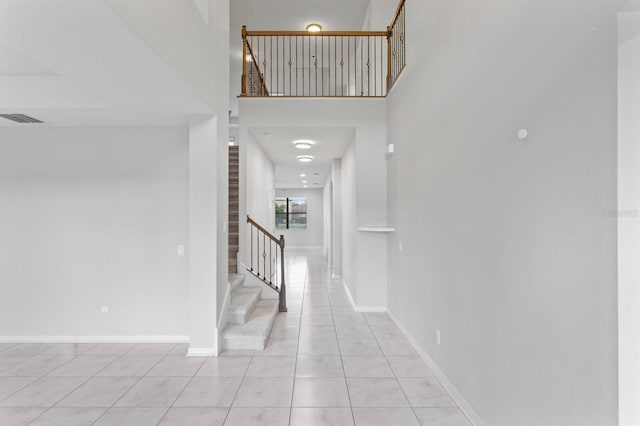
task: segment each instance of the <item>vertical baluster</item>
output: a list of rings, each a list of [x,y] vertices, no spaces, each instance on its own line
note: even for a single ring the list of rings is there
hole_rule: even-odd
[[[272,263],[272,245],[273,243],[270,239],[269,242],[269,272],[270,270],[269,277],[269,281],[272,285],[273,278]]]
[[[380,96],[384,96],[385,92],[384,91],[384,81],[383,83],[384,70],[383,66],[384,62],[384,53],[383,48],[384,44],[382,38],[378,38],[379,45],[378,50],[379,48],[378,54],[379,52],[379,63],[378,68],[379,74],[378,81],[380,92]]]
[[[311,59],[312,55],[311,48],[311,36],[307,36],[308,40],[308,54],[309,58],[308,63],[309,63],[308,80],[308,85],[309,83],[308,91],[310,97],[311,95]]]
[[[373,78],[374,84],[374,96],[377,96],[377,66],[378,68],[377,60],[377,44],[378,36],[374,37],[374,50],[373,48],[374,54],[374,80]]]
[[[341,95],[344,96],[344,37],[340,37],[341,43]]]
[[[318,37],[314,35],[314,46],[315,54],[314,61],[315,81],[315,96],[318,96]]]
[[[263,255],[262,253],[263,261],[263,278],[267,279],[266,274],[266,235],[263,231]]]
[[[363,96],[364,94],[364,88],[363,90],[364,82],[364,63],[363,59],[364,49],[364,38],[360,36],[360,57],[361,55],[360,68],[361,73],[360,82],[361,90],[360,95]]]
[[[333,86],[333,92],[334,96],[338,96],[338,37],[334,36],[333,39],[333,79],[334,77]]]
[[[367,96],[372,96],[373,91],[371,89],[371,71],[372,73],[371,67],[372,63],[371,62],[371,36],[367,36]]]
[[[348,54],[347,59],[347,89],[348,91],[347,96],[351,96],[350,79],[350,74],[351,68],[350,70],[351,58],[351,37],[347,35],[347,50]]]
[[[291,36],[288,36],[289,52],[289,59],[288,63],[289,67],[289,96],[293,95],[292,94],[292,58],[293,60],[292,53],[291,40],[292,40]]]
[[[324,96],[324,46],[324,37],[320,37],[321,43],[321,70],[320,68],[321,76],[321,86],[322,96]]]

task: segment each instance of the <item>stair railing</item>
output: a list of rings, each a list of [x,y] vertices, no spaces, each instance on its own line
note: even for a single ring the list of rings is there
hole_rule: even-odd
[[[249,229],[248,235],[250,240],[249,249],[249,253],[250,261],[247,267],[248,271],[274,290],[279,293],[279,312],[287,312],[286,299],[285,270],[285,262],[284,258],[285,240],[283,234],[278,238],[272,234],[259,224],[247,214],[247,221]]]
[[[385,97],[406,66],[406,33],[405,0],[400,1],[390,25],[383,31],[322,31],[318,32],[300,31],[248,31],[246,26],[242,26],[243,60],[240,97]]]
[[[391,89],[406,66],[406,23],[405,0],[401,0],[398,6],[395,14],[390,26],[387,27],[387,92]]]

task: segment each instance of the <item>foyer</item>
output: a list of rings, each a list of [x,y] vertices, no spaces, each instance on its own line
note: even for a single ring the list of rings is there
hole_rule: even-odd
[[[355,313],[342,283],[329,277],[327,263],[319,249],[291,251],[286,260],[289,288],[289,311],[277,316],[266,351],[223,352],[219,358],[185,357],[187,344],[3,344],[0,349],[0,425],[33,425],[71,424],[112,425],[260,425],[286,426],[343,425],[369,426],[471,425],[400,330],[386,314]]]

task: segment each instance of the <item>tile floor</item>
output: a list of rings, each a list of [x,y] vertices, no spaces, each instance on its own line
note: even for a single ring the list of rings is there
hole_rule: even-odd
[[[471,425],[403,335],[386,314],[361,314],[353,311],[342,285],[328,277],[326,265],[317,251],[302,251],[288,255],[288,313],[278,316],[265,352],[224,353],[218,358],[186,358],[186,344],[0,344],[0,425],[136,425],[251,426],[255,425],[354,426]]]

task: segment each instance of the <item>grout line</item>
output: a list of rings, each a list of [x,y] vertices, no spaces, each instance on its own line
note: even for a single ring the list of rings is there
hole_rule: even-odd
[[[304,310],[304,304],[306,292],[307,287],[309,278],[308,263],[304,281],[302,295],[300,311],[300,319],[298,323],[298,334],[296,340],[296,348],[294,368],[293,377],[293,381],[291,394],[291,398],[289,410],[289,414],[288,425],[291,426],[291,422],[293,410],[293,402],[297,380],[296,379],[298,358],[300,347],[300,331],[302,323],[302,318]],[[294,256],[294,260],[298,256]]]
[[[159,425],[169,412],[174,406],[177,401],[191,383],[196,376],[199,371],[201,370],[204,365],[206,361],[206,359],[205,359],[196,370],[179,393],[163,415],[158,422]],[[165,357],[168,356],[167,354]]]
[[[93,425],[94,425],[109,411],[114,408],[117,403],[129,392],[144,378],[147,377],[146,374],[147,374],[160,363],[160,362],[166,358],[171,351],[168,352],[168,353],[163,356],[161,356],[159,360],[142,376],[138,377],[138,380],[137,380],[117,399],[116,400],[111,406],[106,409],[102,415],[97,418],[92,424]],[[126,351],[115,360],[112,364],[124,356],[124,354],[128,352],[129,351]],[[92,377],[97,377],[98,372]],[[156,408],[164,408],[162,407],[153,407]],[[135,407],[138,408],[145,408],[143,407]],[[132,376],[130,377],[134,377],[136,376]],[[166,416],[166,411],[165,414]]]

